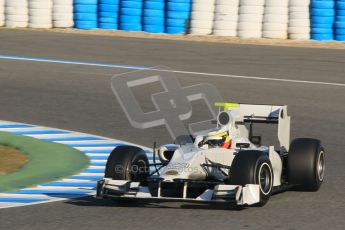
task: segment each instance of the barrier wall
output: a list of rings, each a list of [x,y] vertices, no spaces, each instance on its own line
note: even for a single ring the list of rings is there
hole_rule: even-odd
[[[345,0],[0,0],[0,26],[12,27],[55,28],[101,29],[135,31],[141,31],[152,33],[185,34],[200,35],[235,36],[243,38],[262,38],[332,40],[345,41]]]
[[[142,19],[143,27],[143,31],[151,33],[164,33],[165,31],[165,0],[145,0],[143,4],[143,21]]]
[[[119,27],[119,11],[120,7],[119,4],[120,0],[99,0],[98,11],[98,18],[99,28],[102,29],[108,29],[117,30]]]
[[[0,0],[0,27],[4,26],[5,24],[5,0]]]
[[[74,0],[61,0],[59,1],[53,0],[52,17],[53,23],[53,27],[56,28],[64,28],[73,27],[74,25],[74,21],[73,4]]]
[[[309,15],[310,0],[290,0],[289,3],[289,14],[288,31],[288,35],[290,39],[306,39],[304,40],[310,39],[310,13]]]

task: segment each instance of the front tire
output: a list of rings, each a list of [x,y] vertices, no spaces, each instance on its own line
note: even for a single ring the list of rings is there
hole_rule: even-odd
[[[230,184],[235,185],[240,185],[244,186],[247,184],[258,184],[260,187],[260,202],[253,206],[261,206],[265,205],[268,201],[272,193],[273,185],[273,170],[268,156],[259,151],[251,150],[247,151],[242,151],[237,154],[232,163],[229,176],[230,176],[229,180]]]
[[[107,161],[105,172],[105,178],[110,178],[114,180],[127,180],[137,182],[145,181],[149,174],[149,162],[146,153],[140,148],[133,146],[119,146],[114,149],[110,155]]]
[[[325,167],[325,152],[322,146],[320,141],[316,139],[306,138],[300,138],[296,139],[291,143],[288,156],[288,176],[289,184],[296,185],[296,188],[303,191],[318,191],[324,179]]]

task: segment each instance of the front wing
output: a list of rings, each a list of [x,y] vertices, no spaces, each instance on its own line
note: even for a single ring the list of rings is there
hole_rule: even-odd
[[[188,182],[184,182],[180,197],[170,197],[162,194],[161,186],[161,182],[158,183],[158,190],[154,195],[148,186],[144,186],[137,182],[133,182],[125,180],[114,180],[106,178],[97,182],[97,193],[96,198],[102,199],[105,198],[128,199],[140,199],[162,201],[171,201],[194,202],[225,202],[234,203],[238,205],[252,205],[260,202],[260,190],[259,185],[252,184],[248,184],[244,186],[238,185],[233,185],[219,184],[214,186],[213,189],[207,189],[198,196],[194,198],[188,197]]]

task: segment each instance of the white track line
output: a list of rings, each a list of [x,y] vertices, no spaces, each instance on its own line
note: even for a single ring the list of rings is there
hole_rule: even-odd
[[[10,132],[23,131],[41,131],[52,130],[45,127],[42,127],[38,126],[36,127],[20,128],[0,128],[0,131]]]
[[[197,72],[179,71],[171,71],[161,70],[159,71],[168,72],[179,73],[195,75],[206,76],[225,77],[229,78],[246,79],[253,80],[272,81],[284,82],[291,83],[310,84],[323,85],[336,86],[345,87],[345,84],[341,83],[326,82],[314,81],[301,80],[293,79],[276,78],[258,77],[249,76],[233,75],[222,74],[210,73]]]
[[[290,83],[308,84],[325,85],[332,86],[345,87],[344,83],[327,82],[313,81],[302,80],[292,79],[274,78],[260,77],[246,76],[234,75],[211,73],[202,72],[184,71],[174,70],[158,69],[150,67],[134,66],[123,65],[115,64],[107,64],[91,62],[74,61],[66,60],[50,59],[42,58],[24,57],[18,56],[0,55],[0,59],[9,60],[41,62],[48,63],[53,63],[73,65],[92,66],[111,68],[127,69],[138,70],[147,70],[167,72],[185,74],[203,76],[208,76],[221,77],[243,79],[255,80],[266,81],[274,81]]]
[[[64,138],[75,137],[86,136],[86,134],[72,133],[68,134],[29,134],[24,136],[27,136],[39,139],[44,138]]]
[[[55,141],[56,143],[65,144],[102,144],[119,143],[123,143],[121,140],[121,142],[114,140],[96,140],[88,141],[82,140],[78,140],[76,141]]]

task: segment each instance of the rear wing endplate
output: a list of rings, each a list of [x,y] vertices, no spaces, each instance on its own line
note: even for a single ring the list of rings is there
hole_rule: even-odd
[[[218,107],[222,107],[226,111],[236,110],[239,114],[239,122],[252,123],[261,123],[274,124],[278,124],[278,137],[281,147],[283,147],[287,150],[289,149],[290,141],[290,123],[291,119],[287,112],[287,105],[282,106],[276,105],[265,105],[245,104],[233,103],[221,102],[214,105]]]

